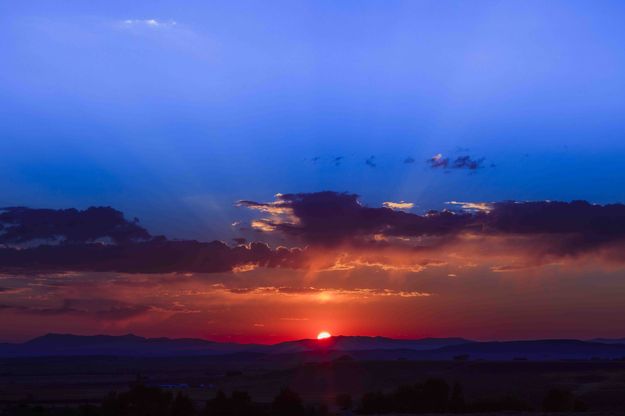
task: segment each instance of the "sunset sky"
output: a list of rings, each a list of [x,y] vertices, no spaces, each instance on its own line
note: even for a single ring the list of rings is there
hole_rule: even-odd
[[[24,340],[50,332],[185,337],[264,343],[315,337],[321,331],[346,335],[378,335],[402,338],[461,336],[474,339],[625,337],[625,116],[625,4],[621,1],[323,1],[185,1],[120,1],[0,1],[0,249],[0,342]]]

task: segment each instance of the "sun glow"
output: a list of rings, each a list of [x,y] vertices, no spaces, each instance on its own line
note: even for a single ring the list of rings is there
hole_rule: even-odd
[[[326,339],[331,337],[331,335],[330,333],[326,331],[322,331],[317,335],[317,339],[319,340]]]

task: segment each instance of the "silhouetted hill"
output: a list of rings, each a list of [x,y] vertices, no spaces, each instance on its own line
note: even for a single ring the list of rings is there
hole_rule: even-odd
[[[444,347],[433,352],[433,356],[444,358],[450,358],[461,355],[467,355],[471,358],[492,359],[531,359],[535,360],[564,359],[590,359],[595,358],[612,359],[625,357],[625,345],[609,344],[577,340],[533,340],[498,342],[479,342],[461,345]]]
[[[299,353],[322,351],[407,350],[422,351],[472,342],[461,338],[428,338],[416,340],[401,340],[381,337],[347,336],[338,336],[323,340],[307,339],[270,345],[224,343],[195,339],[146,338],[130,334],[121,336],[98,335],[92,336],[83,336],[64,334],[48,334],[20,344],[0,344],[0,356],[76,356],[94,355],[145,356],[204,355],[229,354],[243,352],[274,354]]]
[[[413,340],[395,339],[383,337],[349,336],[333,336],[333,337],[321,340],[313,339],[307,339],[285,342],[271,346],[271,353],[276,354],[300,352],[333,350],[340,351],[386,350],[402,350],[423,351],[436,349],[441,347],[465,344],[474,342],[461,338],[426,338]]]
[[[98,335],[92,336],[82,336],[66,334],[48,334],[20,344],[0,344],[0,356],[59,356],[112,355],[123,356],[127,355],[158,356],[227,354],[246,351],[253,352],[264,350],[266,346],[250,344],[222,343],[190,338],[177,339],[163,338],[146,338],[130,334],[121,336]]]
[[[618,338],[614,339],[604,338],[595,338],[588,341],[593,342],[609,344],[625,344],[625,338]]]
[[[0,344],[0,357],[71,356],[184,356],[245,354],[255,358],[264,357],[268,360],[314,360],[335,359],[343,355],[359,360],[391,360],[398,359],[423,360],[477,359],[498,360],[517,360],[522,359],[539,360],[586,359],[620,359],[625,357],[625,344],[609,340],[605,342],[573,340],[537,340],[494,342],[477,342],[459,338],[430,338],[407,340],[378,337],[352,336],[336,336],[324,340],[306,339],[270,345],[223,343],[191,338],[176,339],[164,338],[146,338],[130,334],[121,336],[98,335],[94,336],[81,336],[65,334],[49,334],[20,344]]]

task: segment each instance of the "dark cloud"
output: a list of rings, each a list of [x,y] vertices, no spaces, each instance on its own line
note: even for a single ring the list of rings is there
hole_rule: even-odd
[[[487,232],[494,232],[502,234],[537,235],[543,235],[554,236],[558,238],[560,247],[563,251],[571,253],[596,248],[608,243],[625,241],[625,204],[613,204],[603,205],[591,204],[585,201],[562,202],[554,201],[540,201],[538,202],[503,202],[492,204],[493,209],[485,216],[483,228]]]
[[[452,161],[448,158],[439,153],[431,158],[426,160],[426,162],[431,168],[438,169],[464,169],[474,171],[482,168],[485,158],[473,158],[468,155],[463,155],[459,156]]]
[[[303,239],[306,243],[335,244],[367,238],[375,234],[400,235],[447,234],[460,228],[470,220],[470,214],[455,214],[447,211],[433,212],[424,217],[386,208],[372,208],[361,205],[358,200],[358,195],[326,191],[315,193],[289,194],[278,195],[278,200],[273,203],[259,203],[251,201],[240,201],[240,205],[264,211],[268,210],[293,216],[294,221],[270,218],[261,220],[269,227]]]
[[[335,166],[339,166],[344,159],[344,156],[338,156],[333,159],[333,162]]]
[[[439,168],[446,169],[449,165],[449,158],[443,157],[443,155],[439,153],[426,161],[427,164],[432,168]]]
[[[153,241],[118,245],[86,244],[44,245],[27,249],[16,249],[12,248],[0,249],[0,270],[62,271],[66,270],[81,271],[108,271],[134,273],[201,272],[205,273],[228,272],[237,266],[251,264],[267,267],[300,267],[305,258],[300,249],[272,248],[263,243],[254,243],[244,246],[231,247],[222,242],[217,241],[205,243],[194,241],[171,241],[164,239],[154,239]]]
[[[150,235],[145,229],[138,225],[138,220],[130,221],[126,220],[121,212],[108,207],[92,207],[82,211],[75,209],[54,210],[50,209],[34,209],[23,207],[8,207],[0,210],[0,245],[17,245],[36,240],[45,240],[71,244],[90,242],[107,238],[116,243],[124,243],[149,239]]]
[[[452,168],[457,169],[461,169],[476,170],[482,167],[483,163],[485,159],[484,158],[474,159],[467,155],[463,155],[465,156],[460,156],[455,159],[452,165]]]
[[[375,161],[375,156],[371,155],[373,156],[371,156],[365,160],[365,164],[369,166],[370,167],[374,168],[378,165],[377,164]]]
[[[308,244],[334,245],[372,241],[374,236],[398,237],[426,237],[451,238],[465,234],[488,236],[524,236],[549,241],[552,251],[564,254],[570,254],[598,248],[608,243],[625,242],[625,205],[620,204],[606,205],[595,205],[584,201],[562,202],[541,201],[537,202],[504,202],[484,204],[467,204],[478,209],[455,211],[431,211],[422,215],[383,208],[374,208],[361,205],[356,194],[327,192],[278,195],[277,201],[270,203],[258,203],[244,200],[241,205],[266,211],[270,209],[283,217],[262,219],[266,226],[302,240]]]
[[[151,273],[174,272],[227,272],[238,266],[248,264],[269,267],[297,267],[304,257],[299,249],[272,248],[263,243],[240,244],[245,241],[241,239],[236,247],[231,247],[220,241],[206,242],[169,240],[163,237],[153,237],[135,221],[130,222],[125,220],[122,213],[111,208],[92,208],[82,211],[72,209],[60,210],[20,208],[6,208],[0,216],[0,270],[61,271],[105,271]]]
[[[332,256],[326,249],[339,246],[353,247],[354,256],[344,259],[344,263],[387,263],[375,259],[375,254],[393,248],[420,250],[439,248],[447,244],[477,244],[478,238],[502,237],[519,243],[507,245],[512,251],[529,249],[549,255],[576,255],[606,248],[613,260],[625,260],[621,247],[625,244],[625,204],[595,205],[584,201],[562,202],[539,201],[533,202],[457,203],[463,209],[435,211],[419,214],[381,207],[369,207],[361,204],[355,194],[326,191],[315,193],[279,194],[274,202],[239,201],[239,205],[261,211],[266,217],[254,221],[262,232],[277,231],[294,244],[303,245],[305,249],[281,247],[273,248],[262,242],[246,243],[241,239],[235,247],[219,241],[208,242],[169,240],[163,237],[152,237],[134,222],[128,222],[115,210],[109,209],[118,220],[98,228],[89,221],[81,220],[71,226],[61,223],[55,215],[48,212],[43,217],[53,219],[53,233],[46,233],[45,222],[31,220],[20,222],[14,218],[32,218],[24,207],[19,215],[14,215],[10,226],[4,221],[4,242],[27,243],[57,234],[59,230],[72,229],[62,234],[65,238],[61,243],[18,246],[6,244],[0,248],[0,272],[49,272],[80,271],[143,273],[210,273],[252,270],[257,267],[298,269],[309,267],[320,253]],[[366,261],[356,256],[360,247],[369,257]],[[94,241],[104,236],[112,240],[105,243]],[[327,258],[326,264],[333,264],[333,259]],[[61,217],[65,216],[68,210],[61,210]],[[401,261],[396,258],[390,263]]]
[[[0,304],[0,310],[5,310],[41,316],[57,316],[64,315],[81,316],[113,321],[118,320],[123,320],[146,314],[153,308],[149,306],[130,304],[111,299],[64,299],[60,305],[55,307],[41,307],[20,305]]]

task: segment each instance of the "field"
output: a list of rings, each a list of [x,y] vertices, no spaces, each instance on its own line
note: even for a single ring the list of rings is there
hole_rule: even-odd
[[[331,402],[338,393],[349,393],[357,400],[367,391],[388,391],[400,385],[418,382],[430,377],[442,378],[450,383],[458,382],[462,384],[466,398],[473,400],[513,395],[538,408],[547,390],[554,387],[570,391],[585,402],[591,411],[604,412],[617,412],[625,409],[625,361],[571,361],[549,362],[515,361],[410,361],[406,360],[362,361],[329,354],[308,354],[277,357],[246,355],[223,357],[177,357],[155,358],[104,357],[25,358],[0,360],[0,402],[5,405],[22,400],[47,405],[98,403],[111,391],[124,391],[139,378],[146,384],[183,391],[199,404],[214,396],[219,389],[228,392],[239,390],[247,391],[256,402],[270,402],[282,387],[289,387],[300,394],[306,402]]]

